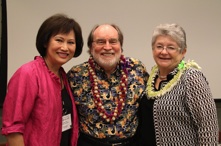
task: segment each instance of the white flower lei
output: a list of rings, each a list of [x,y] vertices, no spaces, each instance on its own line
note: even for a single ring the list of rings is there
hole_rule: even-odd
[[[182,60],[178,66],[178,71],[176,75],[174,75],[173,79],[172,79],[162,88],[158,91],[155,91],[154,88],[154,80],[158,71],[158,68],[156,64],[153,68],[152,67],[151,73],[148,80],[147,85],[146,91],[148,100],[149,99],[155,99],[163,95],[168,92],[177,84],[180,79],[182,75],[185,70],[191,67],[198,69],[202,69],[201,68],[197,63],[192,60],[185,63],[186,62]]]

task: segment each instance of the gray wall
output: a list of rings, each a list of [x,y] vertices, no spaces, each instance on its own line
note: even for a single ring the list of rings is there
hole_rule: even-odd
[[[38,28],[46,18],[55,13],[65,13],[74,18],[81,24],[83,31],[84,39],[86,44],[88,33],[95,24],[100,23],[115,23],[120,26],[124,34],[125,38],[124,47],[123,45],[125,55],[140,59],[146,65],[148,72],[154,64],[152,57],[151,46],[151,38],[152,32],[155,26],[161,23],[171,23],[175,22],[181,25],[186,30],[187,36],[188,52],[187,50],[186,60],[194,60],[199,63],[210,84],[214,97],[221,98],[221,91],[220,87],[221,79],[221,65],[220,61],[221,47],[220,43],[221,39],[221,0],[135,0],[54,0],[7,0],[8,20],[8,78],[10,78],[17,68],[28,61],[33,60],[34,56],[38,54],[35,48],[35,39]],[[80,63],[88,59],[87,47],[85,44],[83,53],[79,58],[73,59],[68,63],[64,65],[65,71],[69,70],[72,66]]]

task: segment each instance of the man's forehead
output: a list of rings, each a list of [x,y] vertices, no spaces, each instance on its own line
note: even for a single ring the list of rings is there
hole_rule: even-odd
[[[94,36],[97,37],[104,37],[117,38],[118,36],[118,32],[117,31],[113,26],[109,25],[102,25],[98,27],[94,32]]]
[[[108,34],[108,31],[112,31],[117,33],[117,31],[113,26],[106,24],[105,25],[101,25],[98,27],[97,28],[94,32],[107,32]]]

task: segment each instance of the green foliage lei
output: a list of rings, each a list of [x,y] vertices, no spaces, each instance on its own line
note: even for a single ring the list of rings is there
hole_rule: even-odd
[[[189,68],[192,67],[192,68],[201,69],[201,67],[195,62],[193,60],[189,61],[186,64],[184,60],[183,60],[179,63],[178,67],[178,71],[176,75],[174,75],[173,79],[172,79],[162,88],[158,91],[155,91],[154,88],[154,80],[158,71],[158,69],[157,65],[154,66],[151,71],[148,81],[146,90],[147,94],[147,98],[150,99],[155,99],[163,95],[169,91],[177,84],[181,77],[184,71]]]

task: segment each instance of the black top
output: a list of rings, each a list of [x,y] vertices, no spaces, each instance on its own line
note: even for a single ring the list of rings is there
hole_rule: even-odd
[[[146,94],[142,97],[141,102],[139,107],[140,109],[139,113],[141,118],[140,119],[140,127],[142,127],[142,129],[140,131],[140,146],[156,146],[155,131],[154,127],[153,114],[153,108],[154,100],[152,99],[147,99]]]
[[[64,87],[61,92],[62,97],[63,109],[63,116],[69,114],[71,114],[71,120],[73,116],[72,107],[72,102],[66,88]],[[70,130],[63,131],[62,134],[60,146],[71,146],[71,133],[72,129],[68,129]]]
[[[154,121],[153,116],[154,118],[153,111],[153,107],[155,99],[147,99],[147,95],[145,93],[141,100],[139,108],[139,117],[140,123],[139,128],[140,140],[140,146],[156,146],[156,141],[155,132]],[[155,87],[155,85],[153,90],[158,91],[166,85],[173,77],[173,76],[174,75],[170,74],[168,75],[167,76],[167,80],[164,80],[160,82],[159,87],[157,90]],[[158,76],[157,75],[154,81],[154,84],[156,83],[156,80]]]

